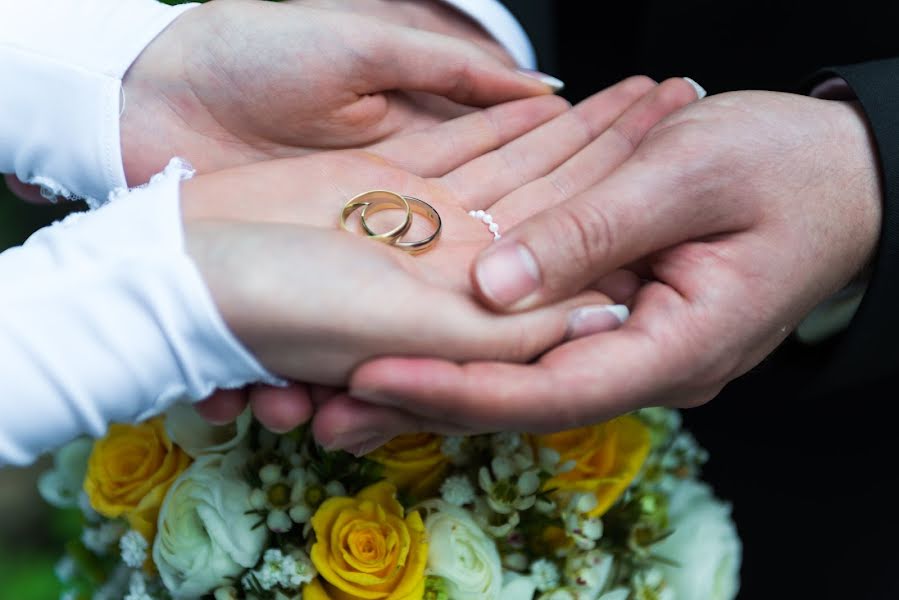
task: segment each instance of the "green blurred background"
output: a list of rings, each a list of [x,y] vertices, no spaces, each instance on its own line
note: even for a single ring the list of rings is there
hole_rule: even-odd
[[[53,568],[62,553],[65,540],[77,536],[77,520],[46,505],[37,493],[36,480],[40,473],[47,469],[49,463],[45,460],[30,468],[23,469],[0,468],[0,600],[54,600],[60,597],[60,590],[55,578]],[[27,204],[9,193],[4,183],[0,182],[0,250],[20,244],[35,230],[62,217],[72,210],[84,208],[79,204],[70,203],[66,206],[51,205],[39,206]],[[16,285],[15,281],[3,281],[0,289]],[[15,398],[2,398],[3,402],[16,402]]]

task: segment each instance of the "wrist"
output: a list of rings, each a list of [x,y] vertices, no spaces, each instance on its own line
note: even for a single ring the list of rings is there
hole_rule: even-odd
[[[854,244],[857,253],[844,283],[849,285],[865,277],[871,267],[880,237],[883,214],[883,195],[881,177],[875,139],[866,115],[857,101],[834,101],[842,117],[836,121],[838,125],[837,142],[834,146],[839,154],[835,157],[835,164],[843,164],[842,186],[844,186],[846,205],[849,210],[846,216],[853,224]]]

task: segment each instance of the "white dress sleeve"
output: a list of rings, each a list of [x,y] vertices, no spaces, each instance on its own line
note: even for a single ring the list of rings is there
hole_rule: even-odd
[[[0,173],[15,173],[21,181],[37,184],[56,195],[85,198],[92,207],[104,202],[109,191],[126,186],[121,154],[119,122],[122,105],[122,77],[143,49],[178,16],[195,5],[168,6],[153,0],[17,0],[3,3],[0,19],[0,74],[4,75],[0,89]]]
[[[514,16],[498,0],[442,0],[452,6],[476,22],[502,45],[521,68],[530,69],[536,69],[536,57],[534,49],[526,33]]]
[[[185,252],[179,198],[180,181],[192,173],[176,160],[146,187],[113,195],[111,202],[95,211],[75,214],[34,234],[25,244],[0,255],[0,464],[28,464],[43,452],[81,435],[100,436],[111,422],[135,422],[159,413],[181,398],[201,399],[217,388],[239,387],[251,382],[278,383],[233,336],[221,318],[193,262]]]

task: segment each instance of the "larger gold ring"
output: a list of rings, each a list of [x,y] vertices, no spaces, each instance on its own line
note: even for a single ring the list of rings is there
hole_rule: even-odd
[[[360,208],[364,211],[373,203],[379,206],[400,208],[405,211],[405,219],[400,225],[386,232],[376,233],[366,226],[365,229],[371,238],[385,243],[394,244],[408,231],[412,223],[411,207],[406,198],[396,193],[385,190],[372,190],[358,195],[348,201],[341,212],[340,224],[346,231],[351,231],[346,221],[351,214]]]
[[[423,253],[436,243],[440,236],[442,229],[442,220],[438,212],[429,204],[417,198],[410,196],[403,196],[410,206],[412,211],[425,216],[434,226],[434,230],[431,235],[421,240],[410,242],[403,242],[398,239],[393,245],[413,255]],[[368,225],[366,218],[378,212],[392,207],[384,203],[370,203],[361,210],[360,222],[366,233],[373,234],[373,230]]]

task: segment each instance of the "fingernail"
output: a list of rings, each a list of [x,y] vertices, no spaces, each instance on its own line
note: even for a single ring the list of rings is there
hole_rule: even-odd
[[[385,444],[391,439],[381,436],[377,436],[363,441],[346,450],[358,458],[367,455]]]
[[[559,92],[565,87],[565,83],[561,80],[555,77],[539,71],[528,69],[518,69],[518,72],[526,76],[537,80],[551,88],[553,92]]]
[[[511,243],[499,245],[478,261],[476,269],[476,277],[482,292],[496,304],[502,306],[510,306],[536,291],[542,284],[538,265],[532,253],[523,245]]]
[[[626,305],[601,305],[583,307],[574,311],[569,318],[566,339],[573,339],[617,329],[626,321],[630,313]]]
[[[381,439],[385,436],[377,432],[369,431],[348,430],[348,431],[335,433],[332,438],[328,443],[322,443],[322,446],[329,451],[344,450],[349,452],[353,449],[357,448],[376,439]]]
[[[697,95],[698,99],[702,99],[707,96],[707,92],[701,85],[691,78],[687,77],[682,78],[693,87]]]

